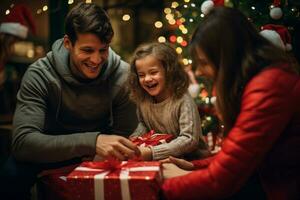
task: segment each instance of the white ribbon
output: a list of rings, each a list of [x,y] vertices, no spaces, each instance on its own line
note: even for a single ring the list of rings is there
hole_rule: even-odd
[[[120,177],[121,195],[123,200],[129,200],[131,199],[130,192],[129,183],[128,181],[130,177],[128,172],[149,171],[160,171],[160,170],[159,166],[145,166],[143,167],[137,167],[127,168],[121,169],[120,173]],[[105,177],[111,172],[109,171],[103,171],[104,170],[102,169],[94,169],[86,167],[78,167],[74,170],[83,171],[102,171],[102,172],[94,176],[94,186],[95,200],[105,200],[104,181]],[[126,164],[128,162],[122,162],[121,166],[122,165]]]

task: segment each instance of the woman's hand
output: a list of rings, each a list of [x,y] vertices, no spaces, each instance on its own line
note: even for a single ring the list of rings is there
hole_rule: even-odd
[[[177,158],[170,156],[170,157],[161,161],[163,164],[163,173],[164,179],[173,178],[173,177],[182,176],[187,174],[191,172],[191,170],[194,170],[194,166],[193,163],[186,161],[187,160]]]
[[[193,170],[195,169],[194,164],[190,162],[183,159],[176,158],[171,156],[169,156],[169,158],[159,161],[162,163],[172,163],[174,164],[180,168],[186,170]]]
[[[193,171],[190,171],[184,170],[180,168],[176,165],[172,163],[164,163],[163,166],[163,178],[165,179],[174,178],[172,177],[182,176],[187,174]]]

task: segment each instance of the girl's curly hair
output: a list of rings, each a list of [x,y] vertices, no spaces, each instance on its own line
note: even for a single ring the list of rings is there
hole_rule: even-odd
[[[164,43],[146,43],[148,44],[143,44],[138,47],[135,51],[131,60],[130,65],[130,73],[128,83],[131,93],[131,98],[134,102],[138,103],[151,98],[151,96],[140,86],[139,81],[138,75],[136,69],[136,61],[150,55],[155,57],[161,63],[165,70],[166,88],[170,90],[173,98],[178,98],[182,97],[187,90],[189,83],[188,75],[187,75],[179,61],[179,57],[174,48],[168,44]]]

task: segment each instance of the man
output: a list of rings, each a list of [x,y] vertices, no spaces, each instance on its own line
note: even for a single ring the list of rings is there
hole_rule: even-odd
[[[113,35],[113,31],[107,15],[101,8],[94,4],[79,3],[67,14],[65,28],[66,34],[63,39],[58,40],[53,44],[52,49],[44,58],[38,60],[29,67],[23,78],[20,90],[17,96],[17,106],[14,118],[13,142],[12,146],[14,158],[10,158],[3,171],[9,171],[5,176],[10,186],[4,186],[7,190],[11,189],[15,194],[19,192],[24,197],[34,182],[36,175],[42,170],[77,163],[83,159],[97,155],[103,158],[116,158],[123,161],[140,153],[137,146],[124,137],[118,135],[128,136],[136,126],[135,106],[129,101],[128,92],[124,86],[127,78],[129,67],[109,46]]]

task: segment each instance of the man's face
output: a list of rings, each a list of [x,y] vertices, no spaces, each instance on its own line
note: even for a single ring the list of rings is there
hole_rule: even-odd
[[[109,48],[109,44],[102,43],[97,36],[91,33],[85,33],[81,34],[77,34],[77,39],[73,45],[67,35],[64,38],[64,46],[69,50],[71,63],[75,66],[76,70],[80,73],[81,77],[87,79],[93,79],[97,78],[100,73],[101,69],[103,65],[106,61],[108,57]]]

